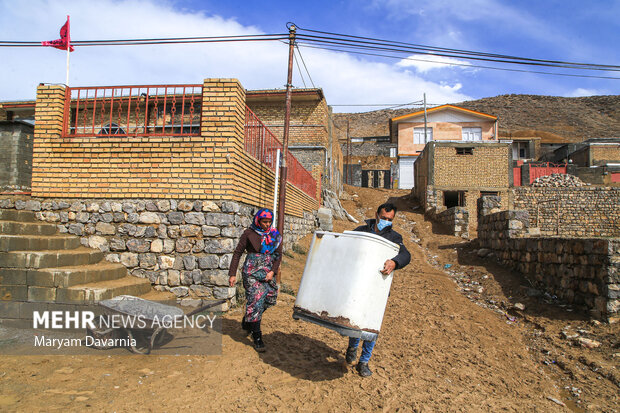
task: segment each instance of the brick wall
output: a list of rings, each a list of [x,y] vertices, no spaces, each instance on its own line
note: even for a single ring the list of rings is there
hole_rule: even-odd
[[[0,121],[0,192],[4,191],[11,192],[31,191],[32,160],[33,128],[31,125],[20,122],[6,122]]]
[[[323,178],[322,185],[338,193],[342,186],[342,175],[343,163],[342,154],[333,130],[333,123],[330,110],[324,98],[317,91],[293,90],[289,134],[289,147],[294,156],[299,160],[303,167],[309,171],[316,165],[321,165]],[[276,91],[272,94],[248,91],[248,107],[258,116],[281,142],[283,138],[283,129],[285,110],[284,100],[285,96],[284,91]],[[303,149],[297,147],[303,146],[308,147]]]
[[[513,188],[514,209],[528,210],[530,218],[529,226],[540,228],[541,234],[583,237],[603,236],[620,238],[620,188],[592,187],[558,188],[526,187]]]
[[[416,196],[422,203],[426,212],[432,215],[440,213],[446,209],[444,191],[463,192],[464,203],[460,206],[467,211],[469,218],[469,232],[475,232],[477,228],[478,200],[484,193],[494,192],[501,197],[501,209],[507,209],[510,203],[508,193],[511,182],[511,145],[506,143],[490,143],[486,144],[466,143],[450,143],[430,142],[415,162],[415,183],[414,192]],[[457,154],[457,149],[472,148],[472,154]]]
[[[613,145],[590,145],[590,159],[591,165],[603,165],[609,162],[620,162],[620,143]]]
[[[72,138],[62,138],[62,125],[65,96],[65,86],[40,85],[38,91],[35,119],[32,193],[38,197],[87,198],[141,198],[235,200],[258,206],[268,206],[272,203],[274,174],[248,155],[243,148],[245,113],[245,91],[237,79],[206,79],[203,86],[201,136],[166,136],[126,137],[104,136]],[[313,211],[319,203],[289,184],[286,213],[300,217],[304,211]]]
[[[433,185],[449,188],[467,188],[471,187],[486,188],[506,188],[510,185],[509,178],[510,144],[491,144],[487,145],[472,145],[473,155],[457,155],[457,147],[436,145],[435,149],[433,181]]]

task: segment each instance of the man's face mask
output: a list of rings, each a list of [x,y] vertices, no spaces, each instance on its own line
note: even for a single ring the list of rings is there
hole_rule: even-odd
[[[381,219],[377,222],[377,229],[380,231],[384,230],[383,229],[392,225],[392,223],[393,222]]]

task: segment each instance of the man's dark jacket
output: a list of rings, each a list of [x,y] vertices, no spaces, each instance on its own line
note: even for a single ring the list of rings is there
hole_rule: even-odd
[[[400,247],[399,252],[392,260],[396,263],[396,269],[400,269],[409,264],[411,257],[410,253],[404,245],[403,240],[401,235],[392,229],[392,226],[388,226],[379,232],[375,232],[376,219],[370,219],[365,221],[366,225],[359,226],[354,231],[366,232],[378,235],[392,242],[396,243]]]

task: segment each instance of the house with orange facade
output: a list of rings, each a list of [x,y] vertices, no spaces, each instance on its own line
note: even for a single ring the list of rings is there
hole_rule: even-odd
[[[498,117],[448,104],[392,118],[389,121],[390,138],[393,143],[397,143],[398,159],[398,189],[410,189],[415,186],[414,177],[414,163],[428,142],[435,141],[477,142],[486,141],[496,141],[498,136]]]

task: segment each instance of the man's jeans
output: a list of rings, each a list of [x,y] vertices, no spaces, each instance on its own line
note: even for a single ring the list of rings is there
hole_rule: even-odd
[[[359,362],[366,363],[370,360],[374,346],[375,346],[376,341],[363,341],[362,352],[360,357]],[[350,337],[348,346],[351,348],[357,348],[361,339]]]

